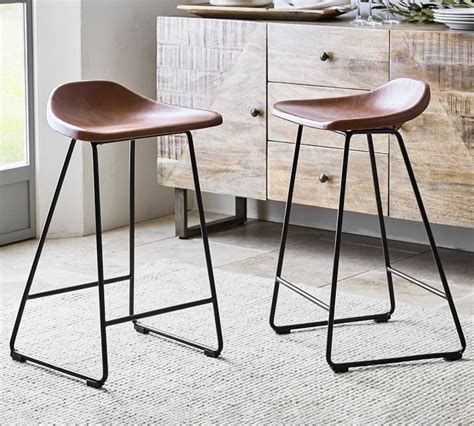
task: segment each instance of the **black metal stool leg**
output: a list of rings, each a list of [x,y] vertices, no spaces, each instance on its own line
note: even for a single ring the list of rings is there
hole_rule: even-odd
[[[201,233],[203,241],[206,262],[210,288],[211,294],[210,298],[194,302],[190,302],[179,307],[180,309],[212,303],[218,344],[216,349],[210,348],[201,344],[182,337],[177,336],[170,333],[155,329],[137,322],[135,325],[136,330],[142,333],[146,334],[150,332],[179,342],[186,345],[202,350],[204,354],[210,357],[218,357],[223,349],[223,339],[216,291],[213,270],[204,211],[194,147],[193,140],[191,133],[187,132],[188,143],[192,170],[200,221]],[[166,308],[161,310],[166,312]]]
[[[349,158],[351,134],[346,134],[342,164],[340,190],[335,240],[331,290],[329,309],[328,327],[327,336],[326,358],[329,365],[336,372],[344,372],[348,370],[348,368],[332,362],[331,356],[332,354],[332,350],[333,332],[335,320],[335,309],[337,289],[339,262],[342,234],[342,230],[344,210],[345,196],[347,177],[348,162]]]
[[[328,320],[310,322],[293,324],[275,325],[275,316],[280,284],[291,290],[315,304],[319,307],[329,312],[329,305],[288,281],[281,277],[285,251],[292,201],[299,153],[301,141],[303,126],[300,126],[298,131],[292,168],[289,181],[289,186],[288,197],[283,225],[280,248],[273,295],[270,316],[270,324],[277,334],[288,334],[293,330],[310,328],[328,325]],[[339,318],[334,319],[334,324],[338,324],[371,320],[378,322],[384,322],[388,320],[388,313],[364,315],[363,316]],[[352,133],[345,135],[350,140]]]
[[[15,348],[15,343],[26,304],[33,281],[46,239],[56,206],[61,190],[74,149],[76,142],[73,138],[70,143],[54,194],[52,200],[44,226],[42,231],[38,245],[33,262],[19,307],[10,342],[11,357],[16,361],[25,362],[26,358],[18,353]]]
[[[223,340],[219,313],[216,290],[209,244],[204,210],[198,172],[193,140],[191,133],[187,132],[190,156],[193,174],[194,183],[199,214],[201,231],[206,261],[214,314],[215,324],[218,341],[218,348],[213,351],[205,351],[205,354],[212,357],[217,357],[221,353],[223,346]]]
[[[70,144],[59,178],[41,235],[38,246],[21,301],[14,326],[10,342],[11,357],[16,361],[23,362],[27,361],[44,367],[58,371],[64,374],[84,380],[89,385],[97,388],[101,387],[106,378],[107,368],[104,369],[104,373],[101,379],[95,379],[79,373],[69,370],[18,352],[15,348],[15,344],[27,300],[37,298],[63,293],[64,289],[48,291],[31,295],[30,292],[42,252],[57,203],[76,143],[76,140],[72,139]],[[71,288],[77,289],[93,287],[95,283],[82,284]],[[101,321],[101,330],[105,330],[105,316],[103,321]],[[104,364],[106,368],[106,358]]]
[[[129,148],[129,315],[135,315],[135,236],[135,140],[131,140]],[[148,334],[149,330],[142,326],[135,320],[132,321],[135,330],[143,334]]]
[[[371,134],[367,134],[367,138],[372,172],[375,196],[378,216],[382,245],[388,288],[390,303],[390,309],[385,318],[375,319],[374,321],[378,323],[388,321],[395,310],[395,299],[392,275],[388,268],[391,268],[385,225],[383,209],[381,198],[375,153],[373,143],[373,139]]]
[[[292,201],[296,176],[298,161],[303,130],[303,126],[300,125],[298,128],[293,160],[289,181],[287,202],[284,217],[281,237],[279,254],[276,273],[276,277],[275,281],[272,301],[269,322],[273,330],[279,334],[286,334],[290,332],[289,327],[280,327],[275,324],[275,316],[280,284],[279,279],[281,276],[286,246],[287,237],[292,205]]]
[[[429,359],[443,358],[448,361],[460,359],[466,347],[466,343],[461,326],[454,304],[431,229],[409,158],[402,138],[398,131],[391,129],[377,129],[368,131],[349,132],[353,134],[383,133],[395,134],[399,143],[401,151],[415,195],[432,250],[433,255],[444,289],[444,293],[437,289],[390,266],[386,267],[387,271],[423,288],[447,300],[453,317],[461,345],[461,350],[444,352],[426,353],[388,358],[384,358],[338,363],[333,362],[331,358],[333,329],[335,323],[334,316],[337,282],[337,272],[339,252],[340,234],[342,226],[342,214],[344,202],[345,170],[346,157],[343,163],[343,170],[341,180],[341,191],[336,238],[335,258],[333,274],[328,330],[327,352],[326,357],[329,364],[335,372],[344,372],[353,367],[357,367]],[[371,161],[373,166],[375,160],[369,137],[369,151],[371,151]],[[345,153],[348,148],[346,139]]]
[[[428,238],[431,248],[433,257],[436,264],[443,287],[446,299],[448,303],[453,320],[455,324],[461,345],[461,350],[456,353],[445,356],[445,359],[449,361],[453,360],[460,359],[466,347],[466,342],[452,296],[441,260],[438,251],[427,215],[421,196],[409,157],[401,134],[397,130],[394,133],[398,141],[401,152],[410,180],[417,203]]]
[[[129,315],[135,315],[135,236],[135,140],[131,140],[129,150]],[[142,326],[135,320],[132,321],[135,330],[143,334],[148,334],[149,330]]]
[[[97,388],[100,388],[105,382],[108,376],[108,363],[107,350],[106,327],[105,301],[103,256],[102,237],[101,215],[100,196],[100,190],[99,169],[97,144],[92,143],[93,164],[94,186],[95,212],[96,236],[97,267],[98,275],[99,309],[101,340],[102,364],[103,373],[102,378],[98,381],[87,380],[87,385]]]
[[[130,140],[129,163],[129,273],[130,277],[129,284],[130,284],[129,291],[129,314],[134,315],[134,290],[135,268],[135,140]]]

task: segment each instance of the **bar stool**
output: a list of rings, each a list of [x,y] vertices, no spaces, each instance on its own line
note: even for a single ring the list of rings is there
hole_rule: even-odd
[[[288,195],[285,212],[270,317],[270,325],[277,334],[288,334],[292,330],[328,325],[326,353],[327,362],[335,373],[347,372],[349,368],[355,367],[434,358],[443,358],[448,361],[460,359],[466,347],[466,343],[450,290],[416,180],[403,139],[398,130],[404,122],[411,120],[420,115],[429,106],[430,96],[430,88],[426,82],[404,78],[394,80],[385,85],[367,93],[344,97],[312,100],[284,101],[274,105],[273,114],[281,118],[299,124],[293,161],[289,182]],[[330,300],[329,305],[281,277],[297,167],[302,135],[304,126],[335,132],[345,136],[336,229]],[[366,134],[373,180],[389,294],[390,308],[388,312],[364,316],[335,319],[335,310],[346,184],[351,136],[359,134]],[[447,300],[462,348],[451,352],[428,353],[390,358],[347,362],[333,362],[332,357],[333,335],[334,324],[371,320],[377,323],[388,322],[395,309],[395,299],[392,279],[392,275],[398,276]],[[393,134],[397,139],[426,231],[444,291],[439,290],[391,266],[389,255],[372,134]],[[287,287],[330,313],[327,320],[323,321],[284,325],[275,325],[275,315],[280,285]]]
[[[223,347],[222,333],[201,192],[191,130],[202,129],[220,125],[223,119],[218,113],[174,106],[156,102],[131,91],[120,84],[108,81],[83,81],[63,85],[54,90],[50,97],[47,110],[47,118],[51,127],[71,140],[28,278],[16,319],[10,342],[11,357],[16,361],[35,363],[83,380],[91,387],[101,388],[108,376],[107,344],[106,327],[132,320],[136,330],[144,334],[153,333],[201,350],[209,357],[218,357]],[[187,138],[195,189],[211,295],[207,298],[141,313],[135,313],[134,304],[135,256],[134,250],[135,224],[135,139],[185,133]],[[97,281],[44,292],[29,294],[65,176],[76,144],[76,140],[87,141],[92,150],[94,187],[97,262],[98,277]],[[102,378],[93,378],[21,353],[15,349],[15,342],[27,300],[51,296],[98,286],[102,365]],[[130,141],[129,160],[129,209],[130,213],[129,248],[129,273],[123,277],[104,278],[100,196],[98,147],[104,144]],[[213,349],[191,340],[143,325],[138,320],[148,317],[198,306],[212,303],[217,339],[217,348]],[[104,285],[129,280],[129,316],[106,320]]]

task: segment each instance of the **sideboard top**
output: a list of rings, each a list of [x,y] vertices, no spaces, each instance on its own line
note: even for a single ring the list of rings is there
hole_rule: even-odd
[[[337,27],[351,27],[349,28],[379,31],[383,30],[388,31],[417,31],[440,32],[463,33],[474,33],[470,31],[456,31],[450,30],[446,25],[435,23],[424,24],[426,23],[401,23],[396,25],[388,26],[383,25],[374,27],[366,26],[361,26],[361,27],[352,25],[351,22],[354,17],[354,13],[348,13],[329,20],[323,20],[311,22],[309,21],[288,21],[266,20],[246,20],[250,22],[259,22],[295,25],[311,25]],[[159,18],[172,18],[210,20],[220,20],[225,21],[229,20],[244,21],[243,19],[205,18],[191,15],[173,15]]]

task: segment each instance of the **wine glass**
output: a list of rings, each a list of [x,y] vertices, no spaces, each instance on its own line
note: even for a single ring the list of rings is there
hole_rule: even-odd
[[[367,21],[362,17],[361,10],[361,0],[356,0],[357,8],[357,13],[356,18],[351,21],[351,24],[356,25],[363,26],[367,25]]]
[[[369,10],[369,14],[366,23],[366,25],[373,26],[382,25],[382,23],[375,20],[373,16],[373,0],[369,0],[369,5],[368,3]]]
[[[383,24],[390,25],[396,24],[400,23],[400,21],[394,17],[395,16],[391,13],[389,5],[390,0],[385,0],[385,7],[386,5],[385,12],[385,17],[382,22]]]

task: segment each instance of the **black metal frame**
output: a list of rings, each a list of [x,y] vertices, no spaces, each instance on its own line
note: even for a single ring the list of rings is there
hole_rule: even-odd
[[[87,385],[96,388],[101,388],[107,379],[108,375],[107,341],[106,327],[132,320],[136,330],[144,334],[153,333],[203,351],[206,356],[213,357],[218,357],[223,349],[223,339],[210,251],[193,140],[191,133],[186,131],[187,135],[201,228],[211,295],[211,297],[141,313],[134,314],[135,243],[135,140],[130,140],[129,191],[130,230],[129,235],[129,275],[104,279],[101,214],[98,147],[99,143],[91,143],[93,163],[97,260],[97,267],[98,277],[97,281],[82,284],[54,290],[30,294],[31,288],[55,209],[72,155],[76,144],[76,140],[71,140],[42,233],[21,301],[10,341],[11,356],[15,361],[24,362],[28,361],[86,381]],[[102,378],[94,378],[69,370],[18,352],[15,348],[15,344],[27,300],[50,296],[84,289],[98,287],[99,297],[99,315],[101,342],[102,368]],[[218,347],[214,349],[188,339],[143,325],[137,321],[144,318],[198,306],[212,303],[216,330]],[[129,280],[129,315],[111,320],[106,320],[104,285]]]
[[[200,225],[188,226],[188,216],[187,189],[175,188],[175,235],[181,239],[186,239],[201,235]],[[243,197],[235,197],[235,215],[212,221],[207,223],[207,231],[212,232],[222,230],[232,226],[244,224],[247,220],[247,199]]]
[[[340,192],[336,227],[333,268],[332,273],[330,301],[329,305],[294,285],[281,277],[288,231],[297,166],[303,129],[301,124],[298,129],[293,161],[289,182],[288,196],[284,218],[273,296],[270,314],[270,324],[277,334],[288,334],[292,330],[303,329],[327,325],[328,329],[327,336],[326,359],[331,368],[336,372],[347,372],[349,368],[356,367],[437,358],[443,358],[448,361],[460,359],[466,347],[466,342],[433,235],[403,139],[398,130],[389,128],[358,131],[337,132],[345,136],[345,140],[342,164]],[[335,310],[340,252],[348,165],[351,137],[357,134],[366,134],[367,138],[381,238],[386,271],[390,306],[389,310],[383,313],[356,317],[340,318],[335,319]],[[462,348],[455,351],[431,353],[349,362],[336,362],[332,361],[333,331],[335,324],[372,320],[377,323],[389,321],[395,309],[395,299],[392,278],[392,274],[400,277],[447,300]],[[376,161],[372,137],[373,134],[390,134],[395,136],[398,142],[410,180],[418,206],[444,290],[443,292],[403,272],[399,271],[391,266],[380,192]],[[328,312],[328,320],[296,324],[282,325],[275,325],[275,316],[280,284],[294,291]]]

